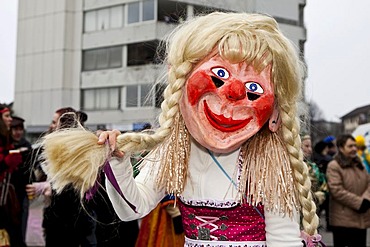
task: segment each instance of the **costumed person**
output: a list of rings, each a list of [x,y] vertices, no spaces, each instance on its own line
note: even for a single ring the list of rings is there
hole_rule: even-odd
[[[204,16],[196,17],[181,24],[167,39],[167,50],[168,84],[165,90],[159,118],[159,126],[153,134],[143,133],[121,133],[117,130],[101,132],[98,139],[93,133],[80,129],[58,132],[46,136],[43,141],[45,157],[48,163],[45,167],[57,191],[62,191],[67,184],[72,183],[83,194],[94,185],[100,169],[104,169],[107,180],[107,190],[116,212],[123,221],[141,218],[148,214],[168,194],[175,195],[182,216],[185,235],[185,246],[245,246],[294,247],[303,246],[302,239],[306,246],[320,246],[320,237],[317,233],[318,219],[311,191],[311,183],[300,146],[299,121],[297,114],[297,103],[301,97],[303,69],[296,50],[289,40],[279,30],[277,22],[269,16],[257,14],[215,12]],[[142,163],[139,175],[134,179],[129,154],[144,150],[151,150]]]
[[[0,105],[0,242],[1,246],[21,247],[26,246],[22,237],[22,222],[21,205],[18,199],[12,175],[16,172],[23,161],[20,150],[16,149],[12,143],[10,131],[12,120],[10,109],[4,105]]]
[[[370,173],[370,155],[369,151],[366,146],[365,139],[365,137],[361,135],[359,135],[355,137],[357,148],[357,153],[365,167],[368,173]]]

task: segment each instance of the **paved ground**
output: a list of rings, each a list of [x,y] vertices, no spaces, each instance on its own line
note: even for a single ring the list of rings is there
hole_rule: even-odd
[[[326,245],[328,247],[333,247],[333,244],[332,233],[325,230],[326,226],[324,216],[320,216],[320,221],[322,226],[319,228],[319,232],[322,236],[323,241]],[[30,236],[27,236],[28,244],[29,247],[41,247],[43,246],[42,242],[43,242],[42,234],[41,230],[37,230],[32,234],[31,232]],[[42,203],[34,203],[35,206],[31,209],[36,211],[34,223],[37,226],[41,227],[41,220],[37,221],[38,217],[41,219],[42,211]],[[370,247],[370,229],[368,229],[367,234],[367,246]]]
[[[319,229],[319,233],[321,234],[323,241],[326,245],[328,247],[334,247],[333,244],[332,233],[325,230],[326,226],[325,224],[325,220],[323,216],[321,216],[320,219],[322,226],[323,227]],[[370,229],[368,229],[367,232],[367,247],[370,247]]]

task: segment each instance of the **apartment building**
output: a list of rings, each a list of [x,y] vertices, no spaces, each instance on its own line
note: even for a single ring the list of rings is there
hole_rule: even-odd
[[[167,33],[174,29],[177,24],[195,15],[215,11],[237,11],[266,13],[276,18],[285,34],[292,40],[303,54],[306,32],[303,22],[303,12],[306,0],[283,0],[277,1],[259,0],[129,0],[19,0],[17,58],[14,109],[16,113],[26,119],[28,134],[38,135],[46,130],[54,111],[60,107],[69,106],[84,110],[88,115],[87,126],[93,130],[99,128],[116,128],[122,131],[140,128],[145,121],[154,124],[159,108],[162,85],[152,86],[158,77],[163,75],[164,68],[158,61],[157,46]]]

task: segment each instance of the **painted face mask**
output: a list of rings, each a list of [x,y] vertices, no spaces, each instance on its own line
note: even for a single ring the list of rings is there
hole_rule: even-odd
[[[189,77],[184,88],[183,96],[180,102],[180,109],[186,125],[193,138],[203,146],[212,151],[218,153],[228,153],[240,147],[242,143],[258,132],[271,116],[274,108],[274,91],[272,86],[270,73],[271,67],[267,67],[259,73],[250,65],[245,63],[233,64],[223,60],[218,54],[210,59],[206,59],[199,64],[194,70]]]

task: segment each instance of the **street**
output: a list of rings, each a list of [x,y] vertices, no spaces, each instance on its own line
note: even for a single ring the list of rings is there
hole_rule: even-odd
[[[326,226],[325,223],[325,219],[323,215],[321,215],[320,220],[320,221],[323,226],[324,227],[319,230],[319,234],[321,234],[323,242],[327,247],[333,247],[333,242],[332,233],[325,230]],[[367,232],[367,247],[370,247],[370,229],[368,229]]]

